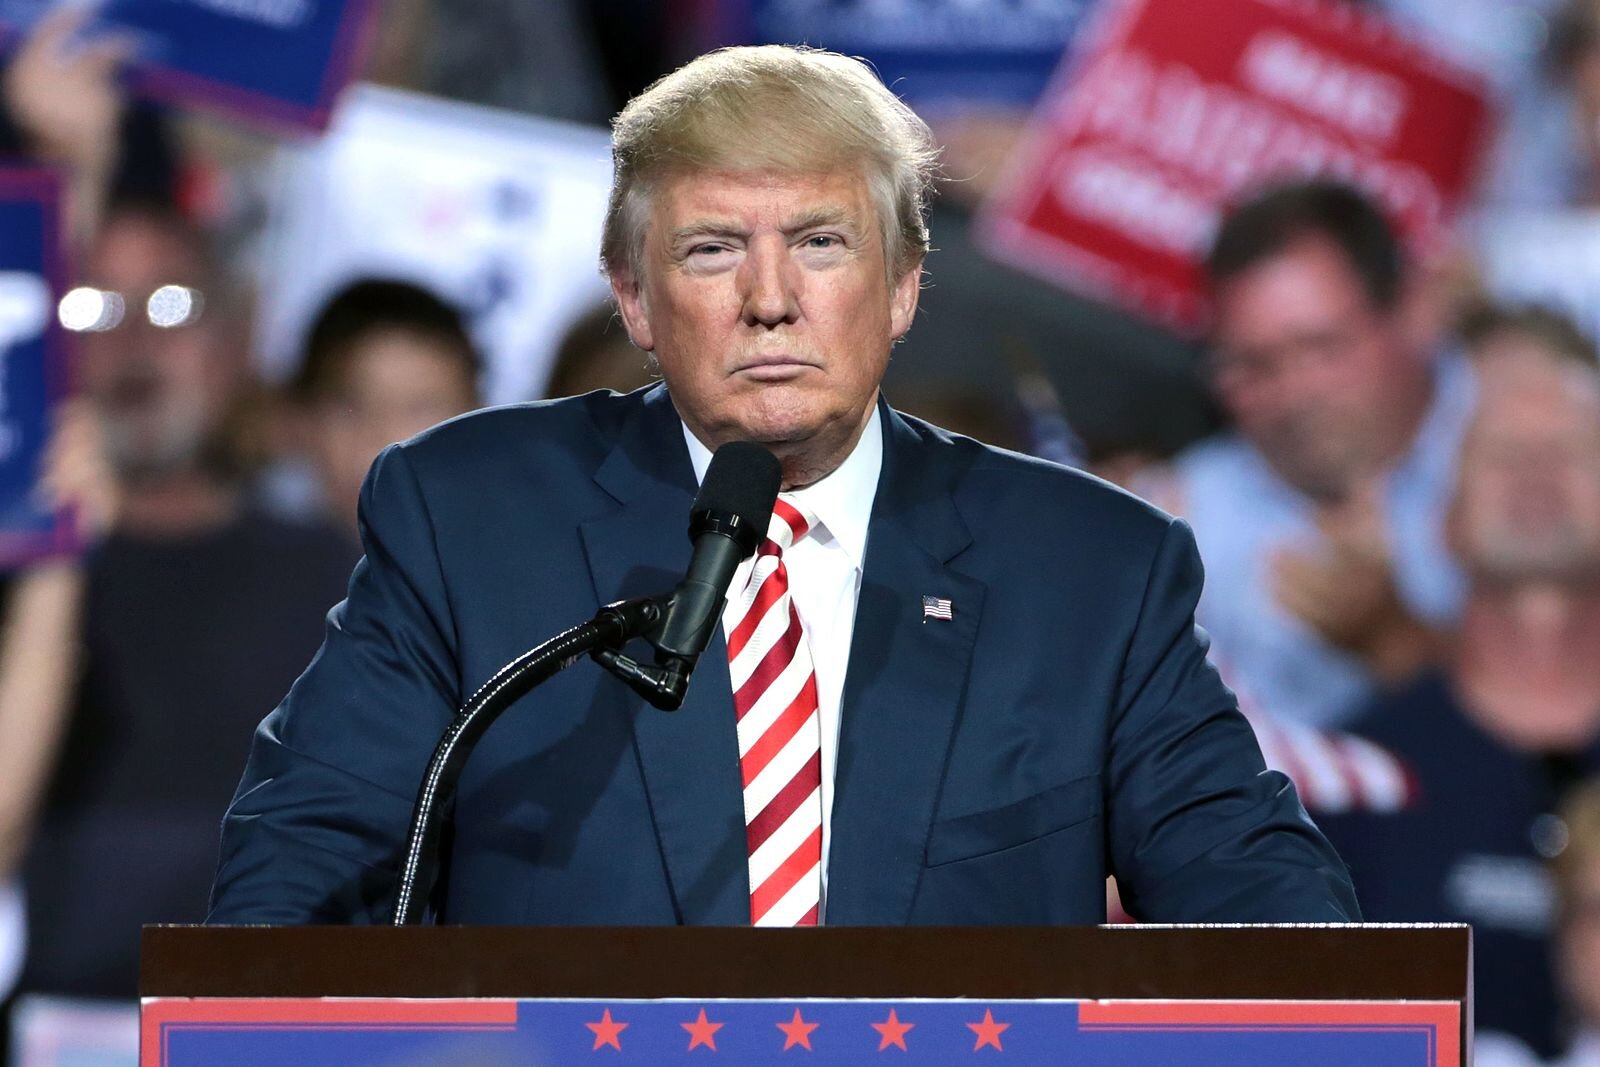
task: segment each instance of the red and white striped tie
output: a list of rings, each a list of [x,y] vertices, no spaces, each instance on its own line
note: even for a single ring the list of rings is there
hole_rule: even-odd
[[[760,545],[746,586],[729,599],[723,615],[736,713],[747,839],[751,918],[755,926],[815,925],[818,919],[821,885],[820,732],[816,683],[810,651],[791,597],[783,553],[807,534],[815,520],[782,496],[774,508],[768,536]]]

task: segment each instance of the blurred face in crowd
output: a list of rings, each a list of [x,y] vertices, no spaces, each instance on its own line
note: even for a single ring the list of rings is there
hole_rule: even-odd
[[[1308,235],[1217,286],[1216,323],[1210,376],[1216,394],[1241,431],[1286,481],[1313,497],[1337,499],[1348,492],[1355,480],[1376,472],[1404,448],[1415,428],[1417,381],[1427,373],[1420,354],[1406,344],[1398,315],[1377,306],[1348,258],[1330,239]]]
[[[375,456],[389,444],[406,439],[431,426],[479,406],[469,360],[440,340],[414,331],[396,328],[374,330],[359,337],[341,357],[328,391],[316,403],[313,432],[315,455],[330,503],[339,521],[354,524],[359,488]]]
[[[681,173],[663,180],[655,190],[638,279],[618,278],[613,289],[633,343],[655,353],[679,414],[700,441],[712,449],[732,439],[768,444],[785,462],[785,480],[795,485],[823,476],[847,455],[869,416],[894,342],[908,330],[916,305],[920,263],[898,279],[889,279],[880,225],[865,178],[852,169],[809,175],[733,172]]]
[[[1474,579],[1501,582],[1545,581],[1582,582],[1600,580],[1600,380],[1593,370],[1533,355],[1499,360],[1483,369],[1479,406],[1463,446],[1457,494],[1450,520],[1451,544]]]
[[[545,389],[546,398],[574,396],[597,390],[608,389],[621,393],[630,392],[656,381],[659,377],[647,357],[631,343],[622,328],[601,326],[598,336],[586,333],[580,345],[565,345]]]
[[[1502,363],[1515,364],[1527,366],[1546,361],[1558,361],[1560,356],[1551,352],[1539,338],[1517,328],[1502,328],[1495,330],[1480,340],[1471,348],[1470,353],[1481,374],[1494,375]]]
[[[217,344],[214,317],[203,313],[181,325],[166,328],[150,323],[146,301],[162,286],[184,286],[204,293],[207,283],[199,257],[184,236],[153,217],[127,214],[111,217],[98,236],[88,256],[88,285],[120,294],[126,307],[121,322],[110,329],[79,334],[79,365],[82,387],[100,412],[112,464],[124,479],[147,480],[196,466],[243,384],[243,370],[239,357]]]

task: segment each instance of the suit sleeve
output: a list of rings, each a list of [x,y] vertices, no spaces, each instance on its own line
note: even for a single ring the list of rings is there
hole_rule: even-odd
[[[347,598],[329,613],[324,644],[283,701],[258,727],[240,786],[223,820],[220,862],[207,922],[280,924],[387,922],[416,790],[433,749],[459,703],[454,630],[426,504],[404,449],[393,445],[377,458],[362,489],[359,510],[364,556],[352,575]]]
[[[1266,769],[1251,727],[1206,657],[1208,640],[1193,620],[1204,577],[1192,534],[1181,520],[1171,520],[1156,553],[1124,663],[1110,745],[1108,790],[1110,858],[1126,910],[1140,920],[1167,922],[1356,922],[1361,917],[1344,863],[1309,818],[1286,776]]]

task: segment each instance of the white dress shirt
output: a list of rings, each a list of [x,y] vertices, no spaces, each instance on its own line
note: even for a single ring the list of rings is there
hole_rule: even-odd
[[[854,450],[833,473],[802,489],[784,494],[815,516],[817,524],[785,553],[784,563],[790,579],[790,593],[813,659],[819,709],[822,824],[822,888],[825,909],[833,784],[841,716],[841,708],[871,512],[882,465],[883,445],[879,412],[875,409]],[[703,480],[712,454],[685,425],[683,430],[697,481]],[[754,565],[754,556],[740,564],[729,589],[742,589]]]

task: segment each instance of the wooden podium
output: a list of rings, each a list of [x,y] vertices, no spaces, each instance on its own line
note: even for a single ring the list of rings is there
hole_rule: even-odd
[[[1471,1037],[1471,941],[1469,927],[1366,925],[1047,928],[823,928],[800,930],[718,928],[302,927],[148,927],[142,936],[143,1067],[276,1064],[415,1065],[761,1063],[1000,1062],[1094,1066],[1292,1064],[1296,1067],[1464,1067]]]

